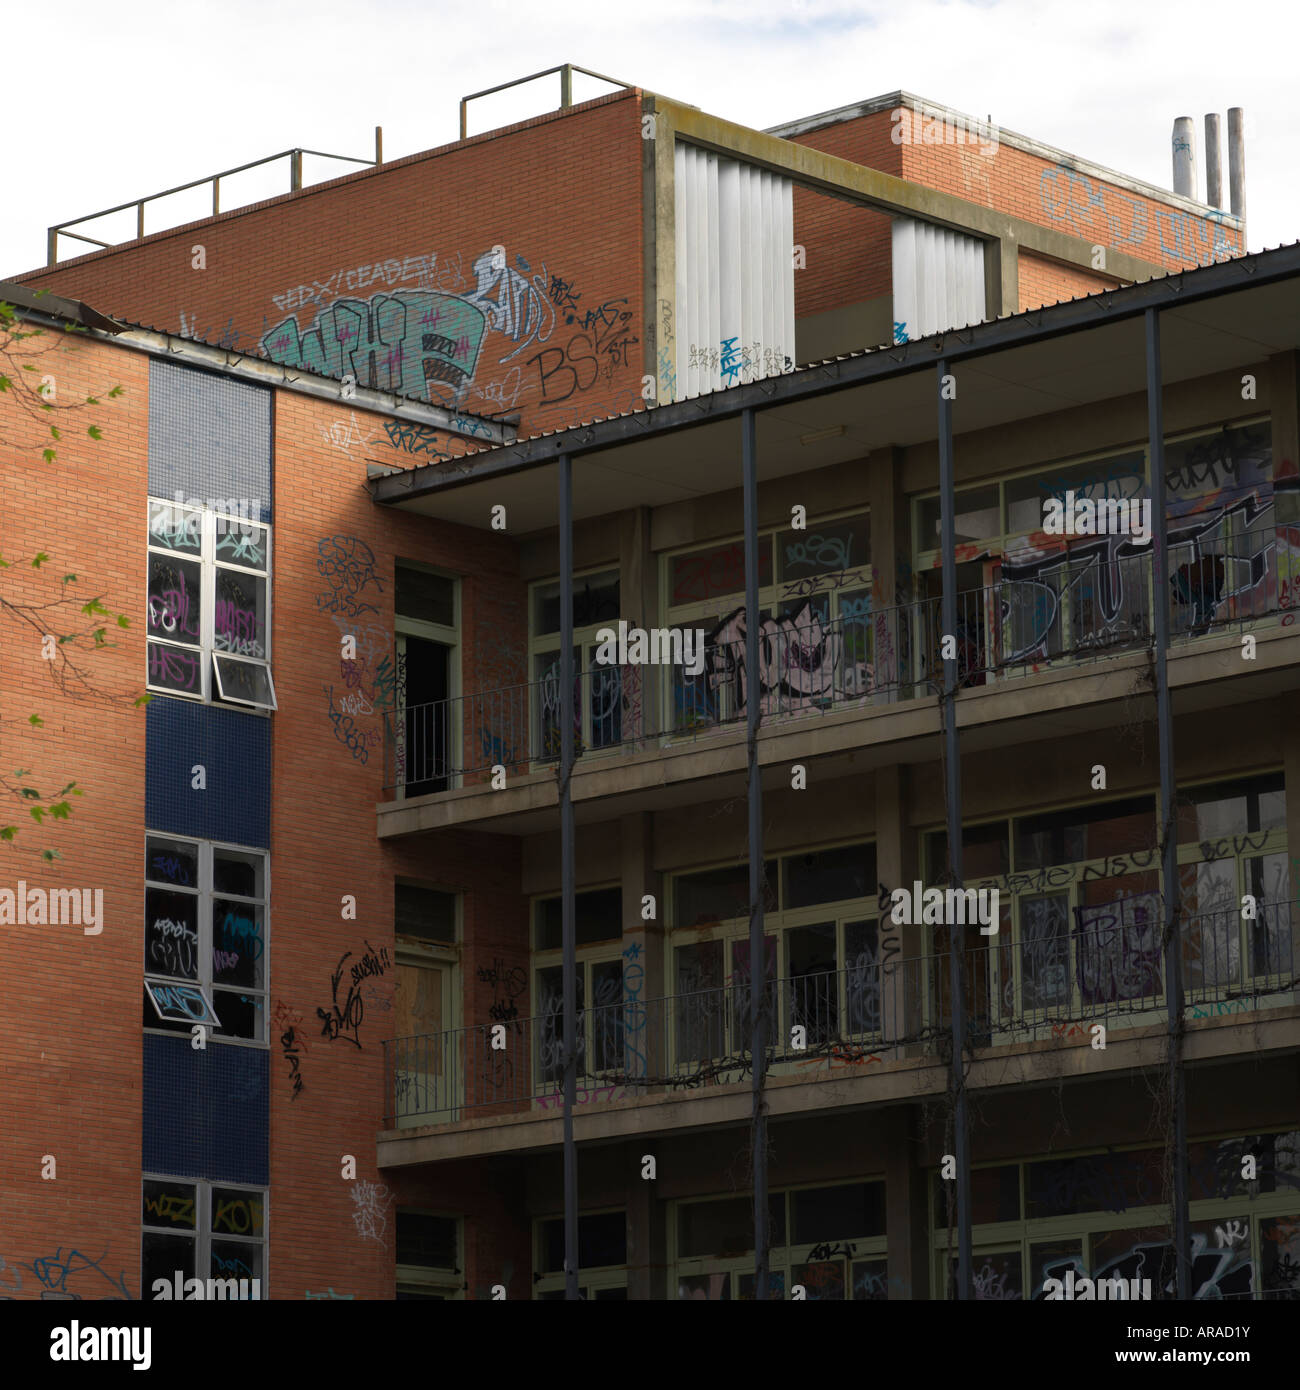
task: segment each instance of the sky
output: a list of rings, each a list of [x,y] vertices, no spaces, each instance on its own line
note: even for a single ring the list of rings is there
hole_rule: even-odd
[[[122,4],[66,0],[54,10],[26,1],[6,15],[7,89],[19,134],[7,140],[3,176],[8,194],[0,224],[0,278],[14,278],[46,261],[46,227],[296,147],[371,158],[376,124],[383,127],[386,160],[456,140],[461,97],[568,61],[751,127],[763,128],[903,89],[1168,189],[1172,185],[1170,139],[1175,116],[1192,116],[1197,134],[1198,196],[1204,196],[1204,114],[1236,105],[1246,108],[1247,244],[1251,251],[1300,240],[1300,201],[1294,100],[1300,9],[1294,0],[1258,0],[1227,7],[1204,0],[1144,4],[1129,0],[795,0],[477,0],[457,6],[442,0],[316,0],[311,6],[274,0],[127,0]],[[558,75],[516,92],[470,105],[471,135],[557,107]],[[288,190],[287,160],[223,184],[222,209]],[[146,233],[210,213],[210,190],[198,190],[149,208]],[[97,233],[103,241],[134,236],[134,209]],[[306,183],[360,167],[308,159]],[[612,89],[578,79],[575,100]],[[63,240],[61,259],[91,249]]]

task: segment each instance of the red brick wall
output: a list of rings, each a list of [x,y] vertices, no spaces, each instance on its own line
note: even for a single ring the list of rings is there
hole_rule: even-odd
[[[362,384],[370,384],[370,348],[375,347],[376,385],[422,380],[423,335],[449,333],[455,368],[468,372],[458,404],[469,413],[522,412],[525,433],[596,417],[639,403],[643,371],[641,134],[639,93],[627,92],[285,196],[20,277],[124,318],[252,352],[291,316],[298,327],[269,337],[272,358],[294,361],[295,333],[309,331],[320,312],[329,366],[339,365],[339,334],[350,352],[358,347],[357,329],[372,336],[352,364]],[[438,298],[409,300],[404,333],[392,318],[368,321],[357,301],[421,290]],[[506,269],[475,271],[476,260],[502,246]],[[206,269],[192,268],[195,245],[203,246]],[[443,402],[457,392],[435,383],[433,397]]]
[[[18,799],[0,788],[0,827],[19,826],[16,839],[0,842],[0,888],[97,889],[103,892],[102,932],[88,936],[78,925],[0,925],[0,1290],[2,1297],[37,1298],[43,1291],[74,1293],[87,1299],[139,1294],[143,864],[145,711],[131,702],[145,691],[145,493],[147,462],[147,359],[54,331],[35,341],[41,373],[55,376],[56,405],[94,395],[102,402],[69,416],[49,415],[63,434],[55,463],[42,462],[47,427],[24,421],[11,390],[0,394],[0,551],[13,567],[0,570],[0,597],[45,605],[65,591],[76,600],[47,611],[36,629],[0,611],[0,767],[6,780],[50,792],[75,779],[82,790],[69,819],[36,823]],[[91,623],[79,607],[98,594],[107,608],[130,616],[129,630],[110,623],[109,644],[97,652],[78,642],[76,660],[103,695],[64,696],[52,682],[40,635],[84,631]],[[57,1162],[53,1181],[40,1177],[44,1154]],[[43,550],[50,558],[36,571],[26,562]],[[47,847],[63,856],[51,865],[40,856]],[[85,433],[91,423],[104,430],[98,443]],[[125,389],[115,400],[105,394],[116,383]],[[45,721],[39,729],[26,723],[33,712]]]
[[[1019,307],[1022,311],[1096,293],[1102,290],[1116,287],[1119,282],[1104,276],[1067,266],[1021,251],[1018,257],[1018,279]]]

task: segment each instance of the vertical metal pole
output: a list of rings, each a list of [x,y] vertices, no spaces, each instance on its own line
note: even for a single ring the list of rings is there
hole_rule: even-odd
[[[57,261],[58,227],[50,227],[47,232],[47,265],[55,265]]]
[[[954,1107],[958,1249],[957,1299],[966,1301],[971,1295],[971,1186],[968,1111],[964,1072],[966,1033],[964,974],[964,942],[958,938],[956,923],[949,923],[950,989],[952,1024],[952,1051],[951,1066]],[[941,636],[956,639],[958,630],[955,547],[955,506],[951,400],[944,386],[950,370],[946,358],[937,363],[939,462],[941,497],[942,586]],[[943,720],[945,733],[947,832],[950,882],[953,888],[963,887],[961,771],[955,697],[959,680],[958,657],[944,658]]]
[[[572,511],[571,458],[566,454],[559,457],[559,551],[561,630],[560,675],[561,761],[559,782],[562,894],[563,1046],[564,1067],[563,1094],[563,1152],[565,1300],[578,1300],[578,1224],[576,1150],[572,1118],[576,1092],[576,961],[574,824],[570,782],[574,761],[574,717]]]
[[[382,126],[377,125],[375,128],[375,155],[374,164],[379,165],[383,164],[383,137]]]
[[[1177,858],[1176,799],[1172,715],[1167,666],[1169,635],[1168,597],[1169,593],[1160,324],[1157,310],[1149,307],[1145,312],[1149,448],[1151,483],[1156,690],[1161,797],[1161,828],[1168,1047],[1173,1160],[1173,1223],[1176,1252],[1176,1288],[1178,1300],[1190,1299],[1190,1244],[1187,1181],[1187,1123],[1182,1058],[1183,999],[1180,918],[1180,887]]]
[[[770,1236],[768,1226],[767,1126],[763,1097],[767,1044],[764,1016],[767,977],[764,930],[762,796],[758,757],[758,735],[761,695],[759,675],[759,566],[757,528],[756,421],[753,409],[742,412],[743,503],[746,601],[746,694],[748,825],[750,926],[749,932],[752,1084],[752,1171],[755,1266],[755,1299],[768,1299],[768,1253]]]
[[[299,191],[302,186],[302,152],[299,148],[291,151],[291,191]]]
[[[561,69],[561,108],[569,108],[572,104],[572,65],[564,64]]]
[[[137,239],[143,239],[145,234],[145,226],[144,199],[137,202]]]

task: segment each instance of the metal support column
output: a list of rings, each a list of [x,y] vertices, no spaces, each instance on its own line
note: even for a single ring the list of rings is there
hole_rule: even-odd
[[[1172,1220],[1176,1253],[1176,1295],[1181,1301],[1190,1298],[1190,1244],[1188,1203],[1187,1121],[1182,1058],[1183,1000],[1180,921],[1180,889],[1177,858],[1176,799],[1172,715],[1167,666],[1169,635],[1169,591],[1160,324],[1156,308],[1145,311],[1148,418],[1152,523],[1156,691],[1160,776],[1162,861],[1169,1081],[1172,1135]]]
[[[572,499],[571,458],[566,454],[559,457],[560,678],[561,758],[559,772],[559,802],[561,841],[563,1018],[563,1155],[565,1300],[578,1300],[578,1224],[576,1150],[573,1125],[573,1110],[576,1093],[576,961],[574,824],[570,782],[575,758],[574,725]]]
[[[746,600],[745,684],[748,767],[747,777],[750,926],[749,936],[752,1082],[752,1170],[756,1300],[768,1298],[768,1215],[767,1124],[763,1094],[767,1044],[764,1007],[768,993],[764,928],[762,795],[758,756],[758,731],[761,708],[759,668],[759,570],[757,532],[756,429],[755,412],[749,408],[742,413],[743,504]]]
[[[941,501],[942,584],[942,638],[954,638],[954,657],[944,659],[943,718],[945,745],[947,829],[950,887],[963,887],[961,775],[955,699],[959,678],[956,637],[958,630],[955,547],[955,508],[951,402],[944,388],[950,365],[944,358],[937,363],[939,458]],[[971,1298],[971,1182],[968,1107],[964,1075],[966,1036],[964,972],[964,943],[955,924],[949,922],[950,1002],[952,1021],[951,1071],[954,1111],[954,1145],[958,1240],[957,1298],[963,1301]]]

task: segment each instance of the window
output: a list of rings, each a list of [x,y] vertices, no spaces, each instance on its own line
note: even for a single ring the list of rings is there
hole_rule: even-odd
[[[397,1123],[399,1127],[456,1119],[464,1087],[464,1063],[457,1031],[461,1001],[459,930],[459,895],[398,880],[394,887],[396,980],[394,998],[393,1084]]]
[[[144,1299],[266,1299],[266,1189],[145,1174],[142,1184],[142,1281]]]
[[[869,693],[872,687],[870,528],[868,512],[811,522],[806,530],[769,530],[758,537],[759,620],[762,625],[762,671],[761,707],[765,715],[806,712]],[[678,665],[669,672],[672,729],[686,731],[741,717],[745,708],[745,579],[743,538],[728,540],[662,557],[662,609],[671,628],[702,629],[706,640],[705,670],[696,676]]]
[[[604,626],[616,627],[620,617],[620,577],[617,568],[573,577],[573,622],[575,697],[575,754],[619,745],[625,737],[624,723],[635,669],[597,663],[597,632]],[[533,728],[532,757],[539,761],[555,760],[561,752],[560,701],[560,582],[555,580],[533,585],[530,592],[530,677],[533,687],[531,719]],[[626,736],[634,734],[629,725]]]
[[[619,887],[580,892],[575,897],[575,936],[579,946],[576,991],[577,1068],[579,1075],[591,1076],[624,1070],[623,1027],[622,893]],[[534,1013],[536,1017],[536,1081],[538,1088],[563,1086],[563,972],[561,963],[562,899],[554,896],[534,902]]]
[[[188,1034],[195,1024],[207,1024],[216,1040],[265,1043],[268,957],[268,859],[264,851],[148,833],[145,844],[144,1027]]]
[[[460,1220],[456,1218],[416,1209],[398,1208],[396,1226],[397,1300],[461,1301],[464,1284],[460,1258]]]
[[[855,1055],[885,1027],[879,949],[874,846],[866,842],[787,854],[764,865],[767,998],[764,1003],[768,1035],[779,1055],[778,1071],[830,1056],[840,1043],[853,1043]],[[750,957],[748,867],[739,864],[678,875],[671,882],[672,1020],[670,1039],[677,1075],[698,1075],[702,1084],[723,1084],[740,1079],[753,1025]],[[805,1050],[793,1054],[785,1043],[794,1027],[803,1027]]]
[[[150,498],[148,502],[148,688],[173,695],[224,702],[265,711],[277,708],[270,668],[270,527],[213,510]]]
[[[1063,1281],[1072,1270],[1075,1279],[1150,1279],[1152,1299],[1172,1298],[1175,1272],[1167,1209],[1161,1202],[1167,1190],[1163,1151],[1152,1147],[1068,1155],[973,1170],[973,1292],[976,1300],[1043,1300],[1048,1277]],[[1300,1288],[1300,1131],[1193,1142],[1188,1146],[1192,1296],[1198,1299],[1298,1297]],[[947,1204],[953,1183],[934,1175],[931,1228],[938,1296],[952,1297],[955,1265]],[[1244,1180],[1242,1157],[1255,1157],[1257,1178]]]
[[[885,1184],[879,1180],[799,1188],[769,1193],[769,1298],[789,1298],[797,1284],[803,1287],[807,1301],[873,1301],[887,1298],[888,1282],[885,1236]],[[675,1202],[670,1224],[671,1255],[675,1289],[670,1296],[687,1301],[752,1300],[754,1293],[752,1196]]]
[[[600,1213],[580,1214],[578,1220],[579,1295],[582,1299],[592,1301],[627,1301],[627,1237],[625,1212],[620,1209]],[[535,1226],[535,1298],[539,1301],[562,1301],[565,1296],[564,1255],[564,1222],[562,1217],[539,1220]]]

